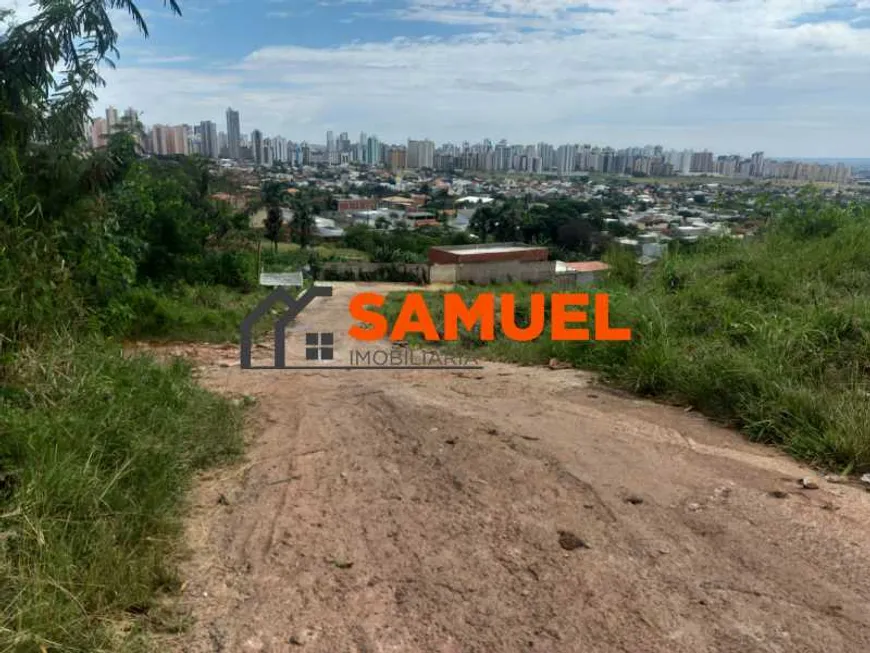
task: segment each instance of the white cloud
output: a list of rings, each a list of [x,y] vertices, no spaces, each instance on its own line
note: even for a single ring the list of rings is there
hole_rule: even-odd
[[[147,65],[157,65],[179,63],[185,63],[195,61],[194,57],[184,55],[168,56],[159,56],[141,55],[136,58],[136,63],[138,66]]]
[[[19,23],[28,20],[36,15],[38,9],[32,1],[28,0],[0,0],[0,11],[4,11],[11,10],[15,21]]]
[[[516,142],[590,142],[620,146],[656,142],[669,146],[746,152],[761,148],[774,154],[860,156],[870,133],[864,114],[870,95],[866,82],[870,61],[870,34],[849,21],[795,24],[803,14],[821,12],[835,3],[821,0],[595,0],[588,4],[559,0],[409,0],[396,17],[468,26],[479,32],[450,39],[399,39],[386,43],[355,43],[336,48],[268,47],[214,71],[143,66],[106,72],[110,85],[102,94],[104,102],[145,108],[147,122],[192,122],[210,118],[223,124],[223,112],[229,104],[241,110],[244,130],[256,127],[293,138],[321,141],[326,130],[355,132],[363,130],[397,142],[410,136],[459,141],[504,137]]]
[[[13,21],[17,23],[22,23],[35,17],[41,9],[35,0],[0,0],[0,11],[11,10]],[[108,13],[114,27],[120,38],[132,36],[138,33],[138,29],[128,12],[116,9],[110,9]],[[152,22],[155,17],[160,15],[141,7],[140,12],[147,21]]]

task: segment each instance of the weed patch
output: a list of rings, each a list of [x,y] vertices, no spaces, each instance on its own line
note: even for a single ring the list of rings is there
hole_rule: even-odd
[[[607,291],[611,297],[611,325],[632,327],[631,342],[553,342],[545,337],[529,344],[498,339],[482,343],[475,332],[460,329],[460,341],[442,346],[474,348],[478,356],[526,364],[541,364],[553,357],[601,374],[604,380],[635,393],[688,404],[710,416],[740,427],[751,439],[780,446],[798,458],[841,470],[870,471],[870,275],[870,217],[866,209],[828,207],[788,210],[768,224],[762,236],[745,241],[713,240],[669,253],[651,274],[639,277],[629,271],[624,257],[615,259],[617,274],[582,292]],[[531,292],[555,292],[556,288],[517,286],[458,289],[469,305],[478,292],[515,292],[518,305],[528,306]],[[441,293],[425,294],[436,324],[440,320]],[[394,298],[385,309],[394,318],[401,304]]]
[[[242,413],[227,401],[196,386],[187,365],[179,360],[165,367],[146,356],[124,357],[118,349],[99,340],[64,340],[49,347],[21,351],[0,392],[0,573],[0,650],[9,651],[69,651],[126,650],[112,624],[125,614],[134,619],[147,617],[158,594],[178,588],[171,561],[180,528],[180,508],[194,471],[232,458],[241,452]]]

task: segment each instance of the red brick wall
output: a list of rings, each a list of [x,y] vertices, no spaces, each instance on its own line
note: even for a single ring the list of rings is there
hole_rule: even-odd
[[[359,199],[337,199],[336,202],[338,211],[348,211],[373,210],[377,208],[377,199],[373,198],[361,198]]]

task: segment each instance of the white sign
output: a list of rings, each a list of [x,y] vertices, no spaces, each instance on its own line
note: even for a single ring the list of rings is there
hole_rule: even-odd
[[[260,285],[275,287],[279,286],[296,287],[303,287],[303,276],[301,272],[281,273],[268,273],[260,272]]]

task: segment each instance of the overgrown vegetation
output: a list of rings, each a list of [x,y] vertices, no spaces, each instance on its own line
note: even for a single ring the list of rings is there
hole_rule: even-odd
[[[600,257],[614,238],[634,234],[635,229],[616,220],[606,221],[619,215],[620,211],[628,205],[630,198],[612,188],[605,197],[586,200],[559,198],[536,202],[530,197],[505,199],[493,205],[484,205],[475,211],[469,226],[482,241],[521,242],[549,247],[552,259],[581,260]]]
[[[157,594],[175,587],[172,563],[183,493],[194,471],[238,454],[241,444],[241,415],[232,404],[197,387],[185,363],[159,364],[149,357],[125,357],[116,341],[123,336],[225,336],[232,319],[226,305],[237,305],[240,315],[247,296],[228,302],[229,291],[251,291],[256,279],[256,255],[245,217],[212,200],[212,179],[207,162],[193,158],[143,160],[137,144],[138,125],[127,120],[96,153],[83,148],[82,126],[101,80],[96,70],[113,54],[117,38],[106,9],[126,9],[145,33],[141,12],[128,0],[42,0],[33,19],[17,27],[0,26],[0,285],[0,650],[14,652],[132,650],[136,633],[153,620]]]
[[[745,241],[729,239],[713,240],[669,253],[649,275],[634,275],[619,258],[616,274],[587,291],[611,293],[611,324],[633,328],[632,342],[554,342],[545,337],[535,343],[481,342],[478,329],[465,333],[458,346],[477,348],[477,354],[522,363],[545,363],[553,357],[601,373],[606,381],[637,393],[682,403],[743,429],[753,440],[776,444],[799,458],[845,471],[870,472],[870,209],[862,205],[839,207],[809,195],[778,209],[758,237]],[[550,292],[554,289],[514,286],[483,291],[517,293],[521,324],[532,292]],[[441,314],[439,294],[428,294],[433,314]],[[466,288],[463,292],[468,303],[481,289]]]
[[[160,594],[177,590],[179,583],[173,568],[175,542],[180,530],[178,509],[193,471],[237,455],[241,449],[239,409],[196,386],[185,363],[159,365],[149,356],[125,358],[118,349],[97,338],[88,341],[79,336],[21,352],[4,384],[0,398],[0,561],[0,649],[7,651],[72,651],[129,650],[136,633],[153,617]]]
[[[360,225],[354,225],[347,229],[343,240],[346,246],[366,253],[373,261],[383,263],[426,263],[429,248],[436,245],[462,245],[475,242],[468,234],[443,227],[426,227],[414,230],[401,227],[390,230],[379,230]]]
[[[127,337],[135,340],[213,342],[238,342],[240,322],[268,293],[268,289],[262,288],[250,293],[241,293],[219,285],[207,286],[203,285],[193,286],[182,285],[158,291],[150,287],[135,288],[130,294],[128,301],[132,311],[130,326],[126,330]]]

